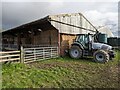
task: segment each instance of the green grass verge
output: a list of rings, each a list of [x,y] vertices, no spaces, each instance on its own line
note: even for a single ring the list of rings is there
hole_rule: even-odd
[[[107,63],[103,64],[93,62],[92,59],[84,59],[78,60],[72,59],[68,57],[55,59],[47,60],[42,61],[28,64],[17,64],[15,63],[3,65],[2,72],[3,77],[2,78],[2,87],[5,88],[37,88],[41,87],[50,88],[59,88],[57,87],[64,88],[105,88],[118,88],[118,67],[118,63],[120,59],[120,52],[117,52],[117,55],[113,62],[111,61]]]

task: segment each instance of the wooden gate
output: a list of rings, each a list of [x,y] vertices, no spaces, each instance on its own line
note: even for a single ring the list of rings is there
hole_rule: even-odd
[[[26,63],[37,61],[48,59],[55,58],[59,57],[58,56],[58,47],[38,47],[36,48],[22,48],[24,49],[20,51],[22,51],[24,56],[23,57],[23,62]],[[21,52],[21,54],[22,54],[22,53]]]
[[[20,61],[20,51],[3,51],[5,52],[0,52],[0,62],[13,61]]]

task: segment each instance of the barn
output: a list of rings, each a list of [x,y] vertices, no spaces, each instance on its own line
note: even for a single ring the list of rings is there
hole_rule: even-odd
[[[21,25],[17,27],[7,30],[3,32],[2,33],[2,40],[3,46],[7,45],[12,46],[12,47],[16,45],[17,48],[19,49],[20,46],[25,46],[23,47],[30,46],[57,46],[59,50],[59,54],[63,56],[65,55],[65,50],[69,49],[71,44],[75,38],[77,34],[83,34],[90,33],[94,34],[96,32],[92,32],[97,30],[96,29],[88,20],[80,13],[73,13],[71,14],[65,14],[53,15],[49,15],[45,17],[35,21]]]

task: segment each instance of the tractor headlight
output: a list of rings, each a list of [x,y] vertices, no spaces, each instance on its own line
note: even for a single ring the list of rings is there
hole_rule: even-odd
[[[108,51],[113,49],[110,47],[109,46],[107,50],[108,50]]]
[[[109,46],[108,50],[112,50],[112,46]]]

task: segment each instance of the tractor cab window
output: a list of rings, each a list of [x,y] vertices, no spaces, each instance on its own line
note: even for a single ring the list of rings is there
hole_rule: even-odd
[[[84,43],[87,44],[88,44],[88,35],[85,35],[84,39]]]
[[[83,42],[84,40],[84,35],[80,36],[78,36],[77,41],[79,42]]]
[[[89,42],[93,42],[93,38],[90,34],[89,37]]]
[[[89,41],[88,40],[88,35],[82,34],[84,35],[81,35],[77,36],[76,41],[80,43],[86,48],[89,47],[87,45]]]

